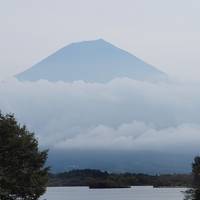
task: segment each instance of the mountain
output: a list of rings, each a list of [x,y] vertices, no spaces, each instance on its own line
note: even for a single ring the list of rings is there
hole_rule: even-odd
[[[59,50],[53,54],[43,60],[29,69],[21,73],[16,76],[18,80],[25,81],[36,81],[42,79],[53,81],[65,81],[69,82],[77,80],[83,80],[87,82],[106,82],[118,77],[125,77],[138,80],[163,81],[167,79],[167,75],[158,70],[154,67],[146,63],[135,56],[105,41],[101,39],[98,40],[81,42],[77,43],[73,43]]]
[[[104,150],[60,150],[50,149],[48,159],[48,166],[51,166],[51,170],[54,172],[59,172],[66,171],[74,169],[96,169],[105,170],[111,172],[132,172],[137,173],[158,174],[191,173],[191,163],[195,154],[191,153],[167,153],[156,151],[136,151]]]

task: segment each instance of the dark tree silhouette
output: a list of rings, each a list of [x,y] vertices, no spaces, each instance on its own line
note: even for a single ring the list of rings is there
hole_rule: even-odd
[[[199,200],[200,198],[200,157],[195,157],[194,161],[192,165],[192,168],[194,180],[194,184],[193,199],[195,200]]]
[[[188,200],[200,200],[200,158],[198,155],[197,158],[196,156],[192,165],[193,181],[193,189],[189,190],[186,192],[186,196],[185,199]]]
[[[29,132],[25,126],[22,127],[15,119],[14,115],[4,115],[0,112],[0,200],[14,200],[18,199],[25,200],[36,200],[45,192],[48,179],[48,168],[44,166],[47,158],[47,150],[41,152],[38,148],[38,142],[34,137],[33,133]]]

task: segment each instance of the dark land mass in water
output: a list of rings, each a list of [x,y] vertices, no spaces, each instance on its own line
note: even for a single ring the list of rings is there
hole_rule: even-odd
[[[177,174],[155,175],[140,174],[130,173],[109,173],[105,171],[96,170],[88,169],[82,170],[74,170],[66,172],[55,174],[49,174],[49,182],[48,186],[53,186],[57,187],[64,186],[87,186],[91,188],[128,188],[131,186],[148,186],[150,185],[156,187],[191,187],[193,178],[191,174]]]

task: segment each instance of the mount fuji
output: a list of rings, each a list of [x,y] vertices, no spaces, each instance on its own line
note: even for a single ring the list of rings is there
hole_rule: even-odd
[[[98,82],[102,83],[107,82],[113,79],[118,78],[126,77],[132,79],[138,80],[155,81],[160,81],[167,80],[167,75],[133,55],[109,43],[102,39],[97,40],[80,42],[78,43],[73,43],[59,50],[46,58],[37,64],[33,66],[27,70],[17,75],[16,74],[16,78],[22,81],[36,81],[42,79],[54,82],[57,81],[61,81],[70,82],[80,80],[87,82]]]

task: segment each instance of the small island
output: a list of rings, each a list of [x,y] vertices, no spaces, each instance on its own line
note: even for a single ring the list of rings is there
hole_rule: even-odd
[[[94,181],[89,184],[89,188],[92,189],[107,189],[122,188],[130,188],[132,187],[123,183],[116,182],[111,180],[103,180],[101,181]]]

